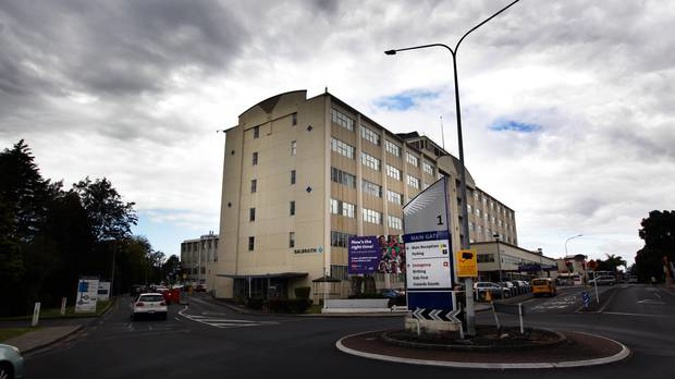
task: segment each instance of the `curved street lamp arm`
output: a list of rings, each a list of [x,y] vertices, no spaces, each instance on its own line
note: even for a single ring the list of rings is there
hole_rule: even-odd
[[[521,0],[515,0],[486,19],[472,28],[468,31],[460,38],[455,47],[453,55],[457,53],[458,48],[461,43],[468,35],[481,26],[505,11],[516,3],[520,1]]]

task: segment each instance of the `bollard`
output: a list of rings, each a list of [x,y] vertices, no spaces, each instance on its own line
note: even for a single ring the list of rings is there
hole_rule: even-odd
[[[36,302],[34,308],[33,316],[31,324],[31,327],[34,327],[38,325],[39,315],[40,311],[40,307],[41,303],[40,302]]]
[[[65,316],[66,310],[67,298],[65,297],[62,298],[61,308],[60,312],[61,316]]]

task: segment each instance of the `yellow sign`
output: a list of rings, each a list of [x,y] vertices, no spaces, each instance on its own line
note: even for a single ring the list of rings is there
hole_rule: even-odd
[[[462,277],[478,277],[477,254],[475,248],[470,250],[460,250],[456,252],[457,276],[461,278]]]

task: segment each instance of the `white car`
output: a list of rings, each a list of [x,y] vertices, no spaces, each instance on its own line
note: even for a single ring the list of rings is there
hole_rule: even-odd
[[[24,360],[20,350],[15,346],[4,344],[0,344],[0,378],[5,379],[16,379],[23,378],[23,370]]]
[[[163,295],[160,293],[141,293],[132,301],[131,308],[131,318],[135,320],[142,316],[146,316],[150,317],[155,316],[163,320],[166,320],[168,312],[168,307]]]
[[[597,281],[597,285],[614,285],[616,282],[616,278],[615,278],[611,276],[599,276],[599,277],[589,280],[589,284],[591,285],[595,285]]]

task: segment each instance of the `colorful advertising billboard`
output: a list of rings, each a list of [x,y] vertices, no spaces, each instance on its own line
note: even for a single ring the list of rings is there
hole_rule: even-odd
[[[406,261],[405,246],[401,235],[380,235],[378,236],[362,236],[352,237],[349,241],[348,260],[349,258],[349,274],[371,274],[376,272],[385,273],[401,273],[405,272]]]

